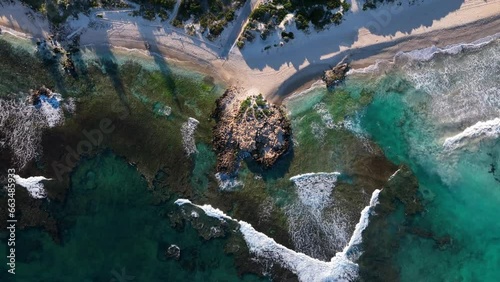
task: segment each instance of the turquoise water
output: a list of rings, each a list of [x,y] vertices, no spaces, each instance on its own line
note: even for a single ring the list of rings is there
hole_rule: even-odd
[[[406,57],[399,57],[394,64],[374,73],[350,75],[344,85],[330,92],[318,87],[304,95],[291,99],[287,105],[292,115],[295,136],[299,144],[296,153],[299,157],[310,156],[319,150],[324,153],[311,160],[331,164],[340,171],[346,171],[355,160],[347,157],[360,150],[350,147],[346,137],[338,139],[339,128],[346,129],[357,136],[358,140],[372,140],[379,146],[387,158],[396,164],[407,164],[417,177],[424,210],[421,214],[404,219],[402,209],[397,209],[386,220],[393,229],[393,250],[381,250],[381,254],[390,254],[385,259],[396,269],[397,277],[384,276],[385,270],[377,267],[367,277],[381,281],[500,281],[500,223],[496,217],[500,212],[500,174],[497,170],[500,166],[500,141],[498,137],[469,140],[462,146],[453,150],[446,149],[443,145],[446,138],[456,135],[478,122],[490,121],[500,117],[500,91],[497,86],[500,79],[500,44],[499,40],[479,49],[465,50],[455,54],[437,54],[430,60],[410,60]],[[331,147],[325,147],[332,141],[340,152],[332,155]],[[371,237],[363,239],[376,241],[382,238]]]
[[[176,206],[170,202],[160,205],[153,205],[153,194],[148,192],[147,184],[134,167],[110,152],[106,152],[91,159],[84,160],[72,174],[70,190],[67,201],[62,207],[55,204],[50,208],[58,210],[62,241],[60,245],[54,243],[47,233],[40,230],[34,229],[18,232],[17,243],[17,273],[14,280],[5,270],[0,272],[0,281],[53,282],[64,281],[252,281],[259,280],[253,276],[238,277],[235,267],[234,258],[223,253],[227,239],[214,239],[207,241],[200,237],[195,229],[188,224],[173,229],[168,216]],[[172,244],[178,245],[182,251],[179,261],[165,258],[164,251]],[[6,253],[5,244],[1,244],[0,252]],[[129,276],[130,280],[123,280],[125,276]]]
[[[396,164],[407,164],[416,175],[424,205],[424,212],[403,222],[393,244],[398,246],[388,259],[397,268],[400,281],[498,281],[500,277],[500,224],[496,218],[500,210],[500,173],[492,168],[500,168],[500,142],[498,138],[472,142],[452,151],[443,148],[444,140],[481,121],[491,120],[500,116],[500,95],[497,84],[500,79],[500,45],[498,41],[481,49],[452,55],[441,54],[429,61],[407,61],[402,59],[382,74],[354,75],[332,93],[321,88],[287,103],[291,115],[295,148],[270,171],[258,170],[245,163],[239,178],[245,185],[230,193],[219,192],[214,177],[215,155],[208,144],[212,123],[207,117],[218,92],[209,84],[192,84],[188,78],[178,79],[173,90],[170,82],[159,72],[150,73],[135,65],[126,66],[124,85],[133,110],[134,130],[126,126],[112,136],[118,136],[113,149],[129,154],[152,174],[168,163],[168,169],[158,174],[157,184],[166,186],[150,188],[135,166],[108,151],[82,161],[71,174],[69,191],[65,203],[47,202],[43,205],[58,219],[62,243],[56,245],[46,232],[36,229],[18,231],[18,256],[16,281],[121,281],[123,273],[137,281],[256,281],[256,276],[238,276],[235,258],[226,254],[230,238],[204,240],[190,223],[174,226],[170,216],[178,212],[173,202],[178,197],[174,191],[181,191],[200,204],[208,202],[229,212],[236,218],[251,222],[260,231],[291,247],[290,234],[297,231],[287,226],[293,219],[298,227],[302,217],[290,218],[290,207],[297,199],[294,188],[288,178],[301,173],[342,171],[343,175],[333,193],[336,203],[331,212],[345,222],[345,229],[352,231],[373,189],[380,188],[395,169],[383,156]],[[190,115],[202,121],[196,133],[198,153],[180,162],[184,157],[179,136],[180,125]],[[114,93],[104,75],[94,75],[96,87],[105,98],[88,97],[91,116],[96,116],[115,96],[106,94]],[[331,245],[328,239],[303,232],[300,236],[327,251],[317,257],[327,260],[346,245],[348,236]],[[120,132],[129,133],[132,143],[149,142],[154,150],[142,151],[128,148]],[[314,221],[306,231],[320,233],[333,225],[325,218],[320,222]],[[181,254],[179,261],[165,258],[165,249],[172,244],[180,246]],[[172,117],[157,115],[168,105],[172,107]],[[399,210],[387,219],[394,222],[403,221]],[[0,281],[13,281],[2,268]],[[15,81],[5,89],[5,93],[19,87]],[[160,204],[155,191],[169,199]],[[48,78],[41,77],[30,83],[36,86]],[[446,244],[438,244],[436,238],[447,238]],[[1,243],[0,251],[6,253],[6,244]],[[161,132],[160,138],[151,132]],[[83,116],[84,109],[76,111]],[[299,250],[308,254],[312,250]],[[150,134],[148,139],[142,132]]]
[[[400,272],[400,281],[498,281],[500,277],[500,223],[496,217],[500,212],[500,185],[497,172],[493,173],[491,167],[500,167],[500,138],[485,139],[478,143],[473,142],[451,152],[443,148],[443,140],[480,121],[486,121],[500,116],[500,95],[497,84],[500,79],[499,55],[500,45],[496,42],[478,51],[471,51],[455,55],[443,55],[429,62],[406,63],[388,74],[371,81],[369,86],[375,93],[373,101],[359,113],[359,127],[383,149],[386,156],[396,163],[407,163],[419,179],[419,192],[423,195],[425,211],[407,224],[406,229],[422,230],[436,237],[448,237],[452,242],[440,248],[434,240],[406,232],[401,238],[398,251],[392,258]],[[409,83],[400,84],[401,78]]]

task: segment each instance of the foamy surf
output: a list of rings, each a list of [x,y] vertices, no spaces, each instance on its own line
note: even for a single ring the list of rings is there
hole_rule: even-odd
[[[39,110],[45,119],[47,126],[51,128],[62,124],[64,120],[64,116],[62,108],[60,107],[55,108],[48,102],[42,99],[41,104],[41,105]],[[59,103],[62,101],[61,95],[57,93],[52,94]]]
[[[447,138],[446,139],[443,144],[444,149],[450,151],[458,149],[468,145],[469,144],[478,142],[484,139],[492,139],[500,137],[500,118],[494,118],[496,119],[485,121],[481,121],[467,128],[460,133],[454,136]]]
[[[449,55],[457,54],[466,50],[471,50],[478,49],[500,38],[500,33],[496,33],[496,34],[477,40],[471,43],[462,43],[450,45],[440,48],[434,45],[430,47],[404,52],[399,52],[394,56],[392,60],[378,60],[373,64],[363,68],[355,69],[350,69],[347,73],[347,75],[360,74],[367,74],[376,73],[395,63],[399,59],[403,58],[418,61],[430,61],[438,54],[451,54]]]
[[[362,252],[361,248],[362,240],[362,233],[369,224],[369,217],[372,215],[374,207],[378,204],[378,198],[381,190],[377,189],[372,193],[369,205],[362,210],[360,220],[356,225],[355,229],[348,244],[344,249],[343,252],[350,260],[355,261],[358,259]]]
[[[311,173],[301,174],[290,178],[296,188],[297,198],[284,208],[288,224],[288,232],[293,243],[295,250],[317,259],[327,260],[334,254],[345,246],[349,239],[350,228],[349,219],[341,209],[335,206],[332,192],[336,185],[337,179],[340,173],[336,172],[330,173],[321,172],[317,173]]]
[[[307,206],[318,210],[322,210],[329,202],[331,194],[340,173],[336,172],[330,173],[321,172],[317,173],[308,173],[295,176],[291,177],[290,180],[293,181],[297,189],[297,193],[300,200],[303,204]]]
[[[43,183],[40,181],[45,180],[52,180],[41,176],[36,176],[32,177],[24,178],[18,175],[14,175],[14,178],[17,184],[27,189],[27,190],[31,197],[37,199],[46,198],[47,196]]]
[[[288,269],[297,275],[300,281],[314,282],[333,281],[354,281],[358,276],[358,266],[355,262],[361,253],[360,245],[362,241],[361,234],[368,224],[370,215],[378,202],[378,197],[380,190],[375,190],[370,201],[370,205],[361,212],[360,220],[356,227],[349,243],[342,252],[338,252],[329,262],[319,260],[287,248],[265,234],[254,229],[251,224],[244,221],[239,221],[232,218],[220,210],[209,205],[196,205],[186,199],[179,199],[174,202],[180,206],[187,204],[192,205],[201,209],[209,216],[223,220],[229,220],[237,222],[240,226],[240,230],[246,242],[251,253],[262,259],[269,260],[279,264]]]
[[[219,190],[224,191],[232,191],[236,189],[237,187],[244,186],[242,182],[238,180],[236,176],[232,176],[222,173],[219,172],[215,174],[215,177],[218,183]]]
[[[457,54],[466,50],[478,49],[500,38],[500,33],[496,33],[496,34],[477,40],[471,43],[461,43],[457,44],[449,45],[443,48],[432,46],[427,48],[415,50],[408,52],[401,52],[396,54],[396,58],[399,57],[404,57],[420,61],[428,61],[434,58],[435,54],[448,54],[452,55]]]
[[[186,122],[182,124],[181,131],[183,146],[183,147],[185,151],[188,156],[194,153],[198,152],[196,146],[194,134],[197,127],[199,123],[199,121],[195,119],[190,117]]]
[[[13,155],[13,162],[18,169],[22,168],[41,153],[40,143],[44,129],[54,127],[64,123],[64,113],[62,107],[75,111],[74,99],[67,102],[61,103],[63,100],[60,94],[56,93],[52,93],[54,98],[59,106],[54,106],[47,101],[42,99],[36,107],[22,98],[12,99],[0,99],[0,133],[3,133],[4,137],[0,142],[0,148],[4,146],[9,147]]]

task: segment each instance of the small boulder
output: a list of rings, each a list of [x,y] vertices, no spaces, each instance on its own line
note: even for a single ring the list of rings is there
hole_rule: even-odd
[[[325,83],[326,83],[328,88],[332,88],[340,84],[344,79],[346,74],[349,69],[347,62],[342,64],[338,65],[329,70],[325,71],[323,76],[322,78]]]
[[[165,253],[167,258],[172,258],[176,260],[179,260],[180,256],[180,249],[177,245],[173,244],[167,248],[166,253]]]

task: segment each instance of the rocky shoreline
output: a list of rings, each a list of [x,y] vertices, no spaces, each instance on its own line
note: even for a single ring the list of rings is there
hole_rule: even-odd
[[[237,171],[241,160],[250,157],[265,168],[269,168],[288,150],[291,145],[291,124],[284,110],[283,106],[279,106],[269,103],[260,95],[251,96],[240,103],[236,98],[238,92],[238,88],[229,88],[216,102],[216,108],[212,116],[217,122],[213,130],[213,139],[212,143],[217,155],[217,172],[229,175],[234,175]]]

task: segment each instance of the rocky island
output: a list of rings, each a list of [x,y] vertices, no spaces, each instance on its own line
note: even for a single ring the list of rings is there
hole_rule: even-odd
[[[235,173],[241,160],[250,157],[258,163],[267,168],[271,167],[275,163],[277,159],[287,151],[290,145],[291,133],[291,126],[283,107],[272,104],[266,101],[261,94],[250,96],[241,102],[236,97],[239,90],[235,88],[230,88],[216,102],[216,109],[213,115],[217,123],[213,130],[213,144],[214,148],[217,153],[217,171],[223,173],[231,175]]]
[[[328,88],[332,88],[336,86],[341,83],[344,79],[346,74],[349,69],[349,67],[347,63],[342,63],[330,69],[325,71],[322,77],[322,79],[326,84]]]

